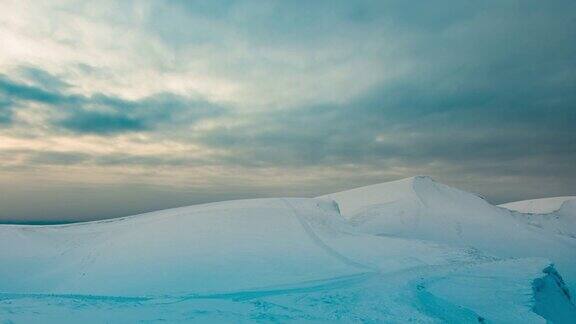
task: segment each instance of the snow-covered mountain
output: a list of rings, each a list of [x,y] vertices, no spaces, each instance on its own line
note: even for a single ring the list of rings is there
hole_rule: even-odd
[[[522,213],[491,205],[480,197],[440,184],[426,176],[407,179],[360,188],[315,198],[280,198],[231,201],[186,207],[109,220],[50,226],[0,225],[0,319],[16,323],[49,323],[162,321],[175,322],[271,322],[334,322],[471,322],[535,323],[549,321],[567,323],[576,316],[576,309],[571,295],[576,283],[576,238],[533,225]]]
[[[327,199],[332,199],[337,202],[343,216],[360,231],[371,234],[425,240],[460,247],[469,247],[499,257],[541,257],[550,259],[568,280],[572,289],[576,289],[576,239],[569,227],[563,232],[553,233],[543,228],[559,228],[557,221],[542,215],[537,215],[545,225],[536,226],[530,221],[534,215],[527,215],[492,205],[479,196],[441,184],[426,176],[418,176],[397,181],[358,188],[320,197]],[[564,208],[564,212],[573,211],[571,202]]]

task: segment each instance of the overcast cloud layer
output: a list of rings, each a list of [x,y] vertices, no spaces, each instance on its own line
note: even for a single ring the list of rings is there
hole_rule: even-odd
[[[545,196],[576,194],[576,1],[450,1],[414,3],[392,1],[0,1],[0,221],[64,221],[112,217],[161,208],[228,199],[267,196],[309,196],[420,174],[430,175],[442,182],[482,194],[495,203]]]

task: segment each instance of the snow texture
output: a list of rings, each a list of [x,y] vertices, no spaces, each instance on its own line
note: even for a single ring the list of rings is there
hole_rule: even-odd
[[[527,214],[491,205],[480,197],[440,184],[427,177],[416,177],[313,198],[276,198],[231,201],[186,207],[109,220],[60,225],[0,225],[0,323],[80,323],[185,322],[265,322],[484,323],[571,323],[576,319],[573,292],[576,287],[576,239],[573,225],[575,206],[570,200],[545,214]]]

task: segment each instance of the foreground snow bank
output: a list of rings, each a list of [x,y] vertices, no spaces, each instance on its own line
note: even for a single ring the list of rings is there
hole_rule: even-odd
[[[570,323],[576,310],[558,284],[556,277],[552,277],[547,273],[554,273],[553,268],[543,259],[522,259],[518,260],[489,261],[414,267],[408,270],[387,273],[375,272],[257,290],[207,296],[118,298],[114,296],[9,294],[0,294],[0,317],[16,323],[122,323],[143,321],[160,322],[283,322],[305,322],[432,323],[546,323],[547,319],[559,323]]]

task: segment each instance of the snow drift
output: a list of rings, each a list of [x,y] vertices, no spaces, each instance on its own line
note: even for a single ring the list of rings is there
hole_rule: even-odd
[[[550,217],[537,214],[525,214],[491,205],[480,197],[438,183],[427,177],[416,177],[313,198],[285,198],[241,200],[185,207],[110,220],[51,226],[0,225],[0,318],[17,323],[47,323],[163,321],[240,322],[244,321],[315,322],[352,321],[401,323],[408,321],[425,323],[444,322],[569,322],[576,312],[571,295],[576,277],[575,238],[536,224],[527,217],[540,217],[541,224],[553,222]],[[571,202],[549,215],[575,214]]]

